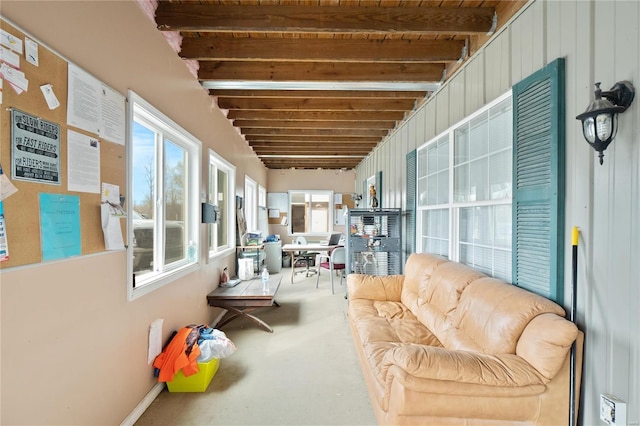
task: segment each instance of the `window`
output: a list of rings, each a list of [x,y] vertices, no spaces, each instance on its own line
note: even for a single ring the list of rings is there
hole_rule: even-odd
[[[257,199],[258,195],[257,184],[253,179],[245,175],[245,187],[244,210],[247,231],[257,231],[258,229],[257,210],[258,212]]]
[[[293,190],[289,192],[289,220],[290,226],[289,231],[290,235],[303,234],[312,234],[320,235],[332,232],[333,214],[333,191],[303,191]]]
[[[512,143],[512,114],[511,97],[509,93],[456,125],[418,150],[417,182],[418,202],[418,233],[420,237],[418,251],[435,253],[472,266],[490,275],[511,281],[511,251]]]
[[[208,202],[216,206],[218,210],[217,223],[209,225],[209,258],[233,249],[233,238],[235,227],[235,216],[234,199],[232,195],[234,193],[235,175],[235,167],[211,150],[209,151],[209,185]]]
[[[131,280],[129,298],[133,299],[171,281],[198,262],[198,192],[200,173],[200,142],[133,92],[129,92],[130,104],[130,142],[128,146],[129,200],[128,206],[129,252],[129,268]]]

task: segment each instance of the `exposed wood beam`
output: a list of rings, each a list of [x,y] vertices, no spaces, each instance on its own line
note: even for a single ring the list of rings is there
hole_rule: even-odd
[[[356,120],[363,121],[397,121],[404,118],[405,111],[345,111],[298,111],[266,110],[268,109],[257,110],[233,109],[228,112],[227,118],[231,119],[260,120],[336,120],[354,121]]]
[[[321,110],[334,111],[378,111],[382,110],[391,111],[404,111],[411,110],[415,104],[415,100],[395,99],[329,99],[315,98],[305,99],[285,98],[281,99],[265,98],[218,98],[218,106],[222,109],[228,109],[233,110],[244,109],[259,110],[257,109],[270,110],[313,110],[317,111]]]
[[[373,98],[390,99],[417,99],[424,98],[428,92],[422,91],[393,91],[377,90],[373,91],[369,90],[262,90],[240,89],[210,89],[208,94],[221,98],[322,98],[332,98],[345,99],[350,98],[369,99]]]
[[[334,136],[358,136],[381,137],[387,136],[388,130],[364,129],[283,129],[259,129],[242,129],[242,133],[246,135],[280,135],[325,136],[329,137]]]
[[[199,81],[216,80],[271,81],[328,81],[401,82],[439,82],[443,77],[444,64],[424,63],[379,63],[374,66],[364,63],[332,62],[259,62],[239,61],[235,62],[201,61],[198,75]]]
[[[300,129],[305,128],[343,129],[355,128],[376,129],[387,129],[395,127],[395,122],[378,121],[378,122],[344,121],[287,121],[265,120],[236,120],[232,123],[235,127],[248,128],[296,128]]]
[[[328,148],[332,150],[345,151],[349,152],[349,150],[370,150],[378,144],[376,143],[352,143],[350,144],[338,143],[330,141],[319,141],[294,143],[274,142],[254,141],[249,143],[250,146],[256,148],[283,149],[289,149],[293,150],[300,149],[323,149]]]
[[[161,0],[155,13],[158,28],[165,31],[232,32],[291,32],[316,33],[320,32],[343,33],[352,33],[365,32],[372,33],[399,32],[421,34],[463,34],[486,33],[490,31],[495,8],[480,8],[417,7],[343,6],[295,6],[247,5],[243,6],[187,3],[175,3]]]
[[[252,147],[256,154],[261,155],[278,155],[282,156],[287,155],[318,155],[318,149],[308,148],[283,149],[260,147]],[[323,148],[322,155],[331,155],[335,156],[346,155],[352,155],[365,156],[371,151],[366,149],[360,149],[348,151],[342,150],[335,150],[330,147],[328,148]]]
[[[281,143],[292,144],[315,143],[340,143],[346,146],[350,146],[353,144],[370,144],[374,146],[381,141],[381,137],[377,136],[326,136],[302,135],[296,134],[298,135],[244,135],[244,137],[249,143],[258,142]]]
[[[186,59],[193,59],[215,61],[236,61],[240,60],[263,61],[284,61],[337,62],[341,61],[354,62],[415,62],[424,63],[450,61],[456,61],[461,57],[465,44],[464,40],[415,40],[393,39],[316,39],[302,38],[298,39],[248,38],[184,37],[182,43],[180,56]]]

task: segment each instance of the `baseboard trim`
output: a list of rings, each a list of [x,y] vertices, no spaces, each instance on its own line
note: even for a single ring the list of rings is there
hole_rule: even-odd
[[[143,399],[134,409],[123,421],[120,426],[133,426],[155,399],[163,390],[166,385],[163,383],[156,383]]]

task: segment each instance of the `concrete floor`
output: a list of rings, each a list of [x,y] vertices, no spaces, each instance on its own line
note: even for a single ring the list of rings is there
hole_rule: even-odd
[[[316,289],[316,277],[296,276],[294,285],[289,282],[291,269],[287,268],[280,273],[282,280],[276,299],[281,306],[261,309],[253,312],[273,327],[274,332],[270,333],[243,319],[236,319],[221,328],[238,348],[234,354],[221,360],[219,369],[205,393],[170,393],[165,389],[137,422],[136,426],[157,425],[375,425],[376,421],[373,413],[347,321],[347,301],[344,297],[345,286],[340,287],[336,278],[336,294],[331,294],[328,272],[323,272],[320,279],[320,288]]]

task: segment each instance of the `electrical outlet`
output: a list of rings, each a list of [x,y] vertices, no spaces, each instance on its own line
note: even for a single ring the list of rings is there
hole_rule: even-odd
[[[626,426],[627,424],[626,403],[612,395],[606,394],[600,394],[600,419],[605,423],[612,426]]]

